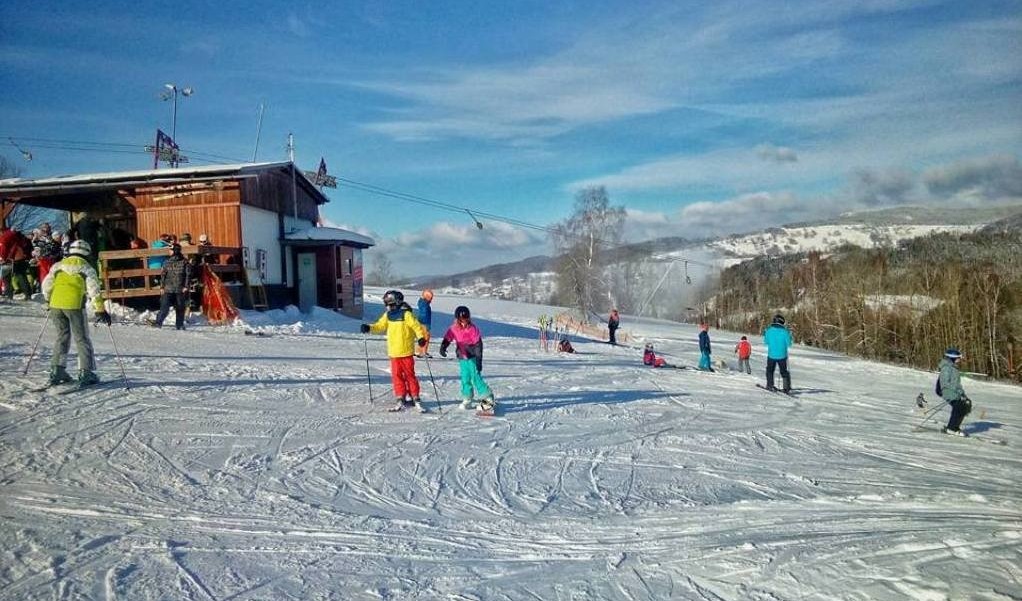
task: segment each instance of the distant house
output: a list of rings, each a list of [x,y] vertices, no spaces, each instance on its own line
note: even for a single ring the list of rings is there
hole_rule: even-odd
[[[206,253],[219,255],[215,269],[227,281],[234,281],[238,288],[236,302],[245,307],[246,299],[241,287],[263,284],[270,308],[294,304],[307,312],[314,304],[358,318],[362,317],[362,251],[376,244],[371,238],[342,229],[318,227],[319,207],[330,200],[291,162],[225,165],[78,175],[47,178],[0,180],[0,217],[5,218],[17,202],[71,212],[73,223],[87,217],[101,221],[107,234],[98,253],[108,297],[128,299],[159,295],[158,288],[151,285],[151,276],[160,272],[147,269],[146,258],[168,252],[161,250],[127,250],[133,236],[150,244],[164,233],[190,233],[194,242],[205,233],[214,246]],[[186,253],[198,252],[196,248],[185,247]]]

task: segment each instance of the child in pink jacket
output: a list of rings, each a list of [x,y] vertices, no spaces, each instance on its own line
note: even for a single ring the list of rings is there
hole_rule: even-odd
[[[456,348],[456,355],[459,360],[461,387],[463,401],[462,408],[470,410],[473,406],[473,400],[478,398],[479,412],[492,413],[496,406],[491,390],[481,376],[482,338],[478,329],[471,321],[469,308],[461,305],[455,309],[455,321],[446,332],[440,347],[440,355],[446,357],[448,347],[454,341]]]

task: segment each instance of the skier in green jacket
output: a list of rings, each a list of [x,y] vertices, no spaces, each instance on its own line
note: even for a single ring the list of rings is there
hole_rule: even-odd
[[[956,347],[948,348],[939,365],[940,373],[938,383],[940,396],[951,406],[952,410],[947,426],[941,430],[947,434],[962,436],[967,436],[960,428],[962,422],[971,410],[971,400],[967,397],[961,384],[960,371],[958,365],[963,355]]]
[[[86,296],[96,312],[96,318],[109,326],[111,319],[105,308],[96,271],[89,262],[92,247],[83,240],[76,240],[70,244],[69,256],[54,265],[42,283],[42,292],[49,305],[49,315],[57,331],[57,338],[54,353],[51,361],[49,383],[55,385],[73,381],[65,366],[72,335],[75,339],[78,357],[78,386],[83,387],[100,382],[94,371],[96,367],[93,348],[88,332],[84,309]]]

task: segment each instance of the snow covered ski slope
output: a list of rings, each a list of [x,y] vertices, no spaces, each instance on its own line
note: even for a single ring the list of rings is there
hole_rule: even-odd
[[[382,336],[367,339],[374,400],[368,398],[366,350],[356,322],[325,312],[243,313],[247,323],[232,329],[193,325],[187,331],[153,330],[136,318],[112,326],[129,382],[125,391],[109,335],[93,330],[102,385],[65,395],[29,390],[42,384],[54,337],[48,328],[27,377],[20,372],[43,324],[44,307],[35,303],[0,304],[0,599],[194,599],[213,600],[300,599],[594,599],[1005,600],[1022,598],[1022,389],[1000,383],[964,381],[975,408],[964,426],[976,436],[1002,439],[1003,446],[941,435],[946,409],[920,430],[916,396],[923,391],[933,407],[933,374],[797,347],[791,357],[794,397],[763,391],[760,333],[751,332],[753,375],[643,367],[641,343],[652,342],[671,364],[694,366],[699,357],[695,327],[622,316],[622,330],[638,337],[640,349],[616,347],[572,337],[577,354],[544,353],[538,349],[536,317],[550,307],[439,296],[433,301],[434,336],[446,329],[455,306],[467,303],[485,338],[484,375],[500,402],[498,416],[484,420],[459,407],[458,365],[452,358],[429,360],[443,410],[438,412],[426,365],[417,365],[428,414],[383,411],[393,403]],[[716,358],[728,358],[739,334],[710,330]],[[371,301],[366,318],[381,310]]]

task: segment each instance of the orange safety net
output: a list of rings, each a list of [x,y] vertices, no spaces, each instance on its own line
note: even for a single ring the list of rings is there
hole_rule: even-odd
[[[231,299],[229,293],[220,278],[211,270],[203,264],[201,277],[203,282],[202,303],[203,313],[212,325],[222,325],[231,322],[238,317],[238,312]]]

